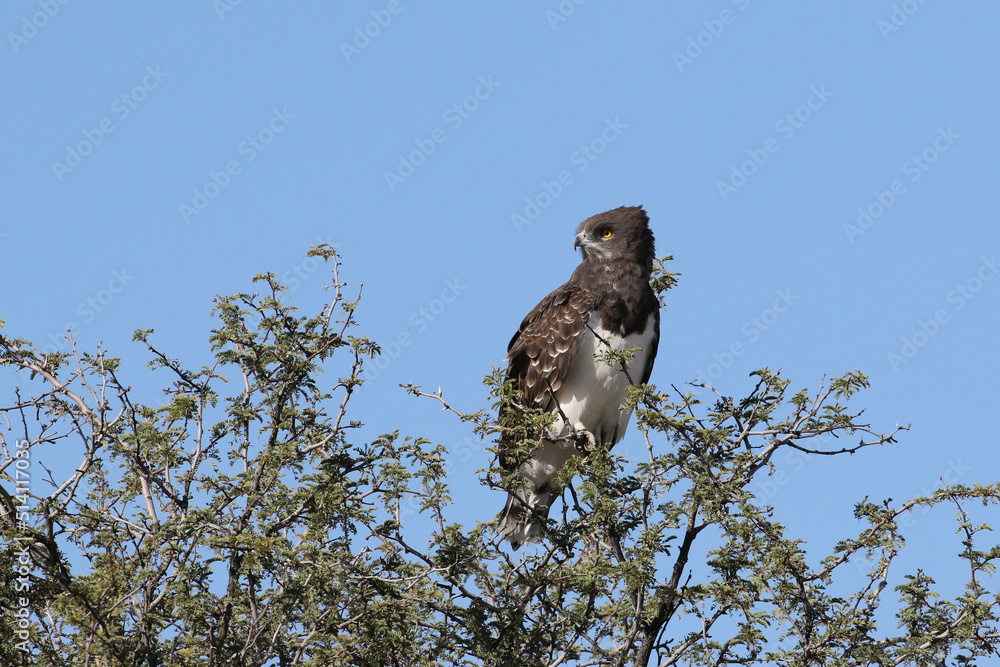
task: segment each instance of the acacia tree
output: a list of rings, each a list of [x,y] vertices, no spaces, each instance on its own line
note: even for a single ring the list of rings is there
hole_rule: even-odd
[[[629,398],[647,446],[641,464],[600,448],[566,471],[564,501],[547,523],[544,541],[515,554],[497,538],[492,519],[468,528],[453,522],[446,447],[394,431],[359,443],[349,401],[364,388],[363,369],[380,350],[375,342],[353,333],[358,300],[347,299],[335,251],[323,245],[310,251],[332,265],[331,302],[313,316],[299,316],[273,273],[255,277],[261,291],[217,299],[212,365],[192,369],[154,345],[151,330],[134,333],[148,354],[163,404],[143,404],[120,373],[120,361],[102,352],[41,353],[28,341],[0,336],[0,363],[17,374],[18,388],[2,408],[0,522],[7,544],[0,557],[2,664],[123,666],[240,665],[969,665],[998,652],[1000,598],[991,577],[1000,549],[971,517],[975,506],[997,504],[1000,486],[951,486],[895,506],[862,500],[854,508],[861,531],[840,541],[826,558],[812,557],[751,491],[751,481],[774,472],[773,460],[782,450],[834,456],[894,442],[899,430],[876,432],[846,403],[869,382],[857,371],[793,393],[780,374],[761,369],[751,394],[739,400],[714,391],[714,405],[702,404],[693,393],[637,386]],[[954,562],[967,576],[964,592],[949,599],[926,572],[896,573],[893,562],[904,547],[899,518],[917,506],[956,509],[963,548]],[[499,423],[492,408],[466,414],[412,384],[406,390],[445,404],[492,448],[501,429],[528,452],[547,416],[521,409],[513,389],[496,370],[485,379],[506,417]],[[851,558],[869,570],[861,586],[847,592],[838,580]],[[481,482],[502,489],[503,473],[484,457]],[[653,285],[660,296],[675,283],[661,261]],[[407,512],[430,518],[430,533],[415,533]],[[895,620],[878,617],[881,604],[894,611]]]

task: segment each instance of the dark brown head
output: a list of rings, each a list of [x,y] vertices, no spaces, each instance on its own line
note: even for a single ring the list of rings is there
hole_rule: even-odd
[[[655,255],[654,238],[648,223],[648,216],[641,206],[634,207],[620,207],[591,217],[582,222],[578,228],[574,246],[581,248],[584,262],[607,263],[621,261],[629,261],[637,263],[644,267],[647,272],[651,272]]]

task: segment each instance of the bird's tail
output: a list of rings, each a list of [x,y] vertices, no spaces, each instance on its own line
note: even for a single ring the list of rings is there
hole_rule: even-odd
[[[523,487],[514,492],[510,492],[504,510],[500,513],[498,531],[502,537],[510,542],[514,550],[518,549],[523,543],[540,539],[542,525],[548,515],[552,494],[544,492],[528,492]]]

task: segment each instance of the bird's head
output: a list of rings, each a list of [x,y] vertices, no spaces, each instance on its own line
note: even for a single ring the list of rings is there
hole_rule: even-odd
[[[573,247],[581,248],[584,262],[596,262],[633,261],[645,267],[647,271],[652,271],[655,254],[653,234],[649,227],[647,214],[640,205],[635,207],[620,207],[591,217],[582,222],[578,228]]]

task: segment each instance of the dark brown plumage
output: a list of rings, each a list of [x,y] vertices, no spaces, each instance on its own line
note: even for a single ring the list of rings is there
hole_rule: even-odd
[[[659,334],[659,304],[649,284],[654,258],[654,238],[642,207],[622,207],[587,218],[578,228],[574,245],[582,249],[583,259],[568,282],[549,294],[526,316],[508,345],[508,377],[515,380],[525,405],[560,414],[555,424],[542,437],[530,460],[522,463],[501,454],[501,463],[509,472],[517,468],[523,481],[511,492],[499,529],[516,546],[540,531],[536,519],[544,518],[557,491],[552,478],[576,450],[568,441],[575,432],[586,431],[596,444],[612,446],[623,437],[629,415],[620,410],[628,385],[647,382],[655,359]],[[599,360],[602,350],[641,347],[627,370],[611,368]],[[514,446],[501,438],[501,452]]]

